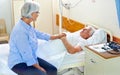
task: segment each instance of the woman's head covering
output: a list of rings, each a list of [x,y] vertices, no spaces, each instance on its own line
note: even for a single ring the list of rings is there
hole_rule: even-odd
[[[40,4],[34,1],[28,1],[30,2],[25,2],[21,9],[21,17],[31,18],[31,14],[34,12],[39,12],[40,5],[38,5]]]

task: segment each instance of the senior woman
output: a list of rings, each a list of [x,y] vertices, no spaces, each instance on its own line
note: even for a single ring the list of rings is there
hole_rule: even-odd
[[[14,27],[10,36],[10,40],[9,43],[10,47],[10,51],[8,59],[8,65],[10,69],[19,75],[57,75],[57,71],[56,67],[55,67],[49,63],[42,59],[37,57],[36,55],[36,51],[38,47],[38,43],[37,39],[50,40],[58,39],[64,36],[65,36],[65,34],[53,35],[52,35],[37,31],[38,30],[34,29],[30,23],[34,21],[36,21],[36,20],[39,15],[39,4],[36,2],[33,1],[29,2],[25,2],[21,9],[21,18],[16,24]]]

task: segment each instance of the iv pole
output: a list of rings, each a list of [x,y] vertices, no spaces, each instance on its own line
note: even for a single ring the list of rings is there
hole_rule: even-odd
[[[62,14],[63,10],[62,7],[62,2],[63,1],[59,0],[59,12],[60,10],[59,17],[59,33],[62,33],[62,22],[63,24],[62,18],[63,12]]]

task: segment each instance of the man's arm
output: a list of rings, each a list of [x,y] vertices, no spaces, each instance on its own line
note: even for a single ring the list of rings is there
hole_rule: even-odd
[[[68,52],[71,54],[73,54],[82,50],[82,48],[81,47],[77,45],[78,46],[73,46],[67,41],[66,37],[62,37],[61,39]]]
[[[62,34],[55,35],[51,35],[50,39],[52,40],[57,39],[59,39],[67,35],[64,33],[60,33]]]

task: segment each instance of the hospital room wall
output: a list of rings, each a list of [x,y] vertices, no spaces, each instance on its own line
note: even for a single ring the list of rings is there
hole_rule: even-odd
[[[35,28],[41,31],[52,34],[58,34],[59,33],[58,26],[56,26],[55,20],[55,16],[56,12],[54,12],[57,8],[55,7],[59,4],[55,4],[57,3],[55,2],[59,0],[33,0],[39,2],[40,4],[40,12],[39,17],[38,17],[36,22],[35,23]],[[14,16],[14,24],[19,20],[20,16],[20,6],[23,4],[24,0],[13,0],[13,10],[14,14],[13,12]]]
[[[53,22],[52,17],[53,19],[52,14],[52,1],[50,0],[33,0],[39,2],[40,4],[40,12],[39,17],[38,17],[36,22],[35,23],[35,28],[39,30],[40,31],[47,32],[45,33],[53,34],[53,26],[52,22],[53,24],[52,20]],[[20,17],[20,8],[24,1],[25,0],[13,0],[14,15],[15,24],[19,19]],[[29,1],[31,0],[27,0],[25,1]]]
[[[53,12],[52,5],[52,0],[33,0],[39,2],[40,4],[40,13],[38,18],[35,24],[36,24],[36,27],[35,28],[41,31],[46,32],[52,34],[53,34],[54,30],[53,32],[53,16],[52,18],[53,13],[51,12]]]
[[[5,20],[6,24],[7,33],[11,33],[10,32],[12,28],[13,22],[11,13],[12,13],[11,7],[12,7],[11,3],[12,5],[12,1],[10,0],[0,0],[0,18],[3,18]]]
[[[73,8],[70,9],[70,10],[63,8],[63,16],[69,17],[74,20],[85,23],[92,23],[104,28],[105,28],[111,31],[114,36],[116,36],[120,37],[120,30],[118,20],[116,9],[115,0],[81,0],[79,4]],[[59,13],[59,6],[57,9],[55,6],[56,10],[54,10],[54,13]],[[55,3],[54,1],[54,5],[56,4],[57,6],[57,0],[56,1]],[[63,2],[64,4],[64,0],[62,0]],[[80,0],[76,0],[74,1],[78,1]]]
[[[33,0],[39,2],[40,4],[40,13],[38,18],[36,22],[35,23],[35,28],[41,31],[46,32],[51,34],[58,33],[58,28],[57,26],[53,24],[53,8],[54,10],[52,2],[54,0]],[[21,6],[24,2],[25,1],[29,1],[27,0],[0,0],[0,8],[1,6],[0,14],[0,18],[4,18],[6,22],[7,32],[10,34],[12,30],[13,27],[20,18],[21,17],[20,10]],[[56,31],[53,30],[55,29]],[[57,27],[54,27],[55,26]]]
[[[105,28],[111,30],[114,35],[119,37],[120,35],[120,30],[118,24],[117,14],[115,4],[115,0],[81,0],[79,4],[76,7],[72,8],[69,10],[64,9],[63,11],[63,15],[66,16],[68,16],[69,15],[71,19],[73,19],[80,22],[90,22]],[[59,14],[59,9],[58,7],[59,3],[58,5],[59,0],[34,0],[37,1],[40,3],[40,11],[39,18],[37,20],[36,24],[36,28],[40,30],[41,31],[42,31],[52,34],[58,33],[58,26],[57,28],[55,21],[56,23],[55,19],[56,19],[55,17],[58,12]],[[11,4],[11,2],[12,0],[4,0],[0,0],[0,6],[2,11],[0,11],[0,17],[4,17],[7,22],[6,21],[7,27],[7,31],[10,32],[11,32],[12,26],[13,26],[15,22],[16,23],[19,18],[18,15],[21,15],[17,12],[19,12],[18,7],[20,8],[20,4],[22,3],[17,2],[13,2],[14,14],[15,21],[13,24],[12,21],[13,23],[12,19],[13,21],[12,15],[13,17],[12,12],[13,14],[11,7],[12,2]],[[23,1],[21,0],[14,0],[12,1]],[[75,0],[77,1],[79,0]],[[70,16],[69,14],[70,12]]]

